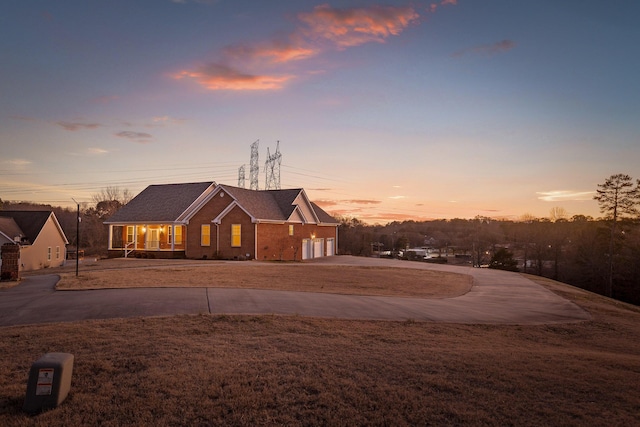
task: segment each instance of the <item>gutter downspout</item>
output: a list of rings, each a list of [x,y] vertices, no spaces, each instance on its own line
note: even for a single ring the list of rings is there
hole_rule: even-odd
[[[255,244],[254,251],[254,259],[258,259],[258,224],[256,221],[254,228],[254,237],[255,235],[254,242],[254,246]]]

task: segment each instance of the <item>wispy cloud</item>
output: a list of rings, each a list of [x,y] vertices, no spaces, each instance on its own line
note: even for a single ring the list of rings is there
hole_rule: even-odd
[[[435,3],[431,3],[428,8],[428,9],[431,13],[435,13],[437,9],[441,6],[446,6],[453,5],[453,6],[457,5],[457,0],[444,0]]]
[[[28,160],[24,159],[9,159],[2,162],[4,163],[15,167],[22,168],[31,164],[32,164],[32,162]]]
[[[228,46],[223,51],[225,58],[236,61],[261,60],[276,64],[290,62],[308,58],[318,54],[319,50],[310,46],[304,46],[302,41],[295,42],[289,41],[274,40],[256,45],[251,45],[243,44]],[[292,40],[297,37],[291,36]]]
[[[87,150],[89,154],[94,155],[100,155],[107,154],[108,152],[107,150],[97,147],[92,147]]]
[[[538,199],[548,202],[580,201],[592,200],[595,193],[592,191],[583,191],[561,190],[556,190],[552,191],[540,192],[535,193],[538,195]]]
[[[351,8],[341,9],[333,8],[326,3],[315,7],[312,12],[299,14],[298,19],[307,26],[300,31],[305,37],[311,40],[320,38],[331,41],[339,48],[345,48],[360,45],[371,42],[383,42],[389,37],[398,35],[413,22],[417,21],[419,16],[413,7],[373,6],[365,8]]]
[[[279,76],[259,75],[243,73],[225,65],[212,63],[198,68],[191,71],[182,71],[172,77],[178,79],[189,78],[194,80],[202,86],[210,90],[266,90],[281,89],[287,81],[291,80],[294,76]]]
[[[21,116],[9,116],[11,119],[23,121],[38,121],[38,119],[34,118],[35,117]]]
[[[60,122],[56,122],[57,125],[68,131],[76,131],[86,129],[96,129],[102,126],[101,124],[95,123],[70,122],[62,121],[58,121]]]
[[[163,123],[161,124],[170,123],[179,123],[184,122],[184,119],[178,119],[165,115],[163,116],[156,116],[152,118],[153,123]]]
[[[108,104],[117,100],[120,98],[118,95],[104,95],[106,96],[101,96],[93,99],[92,102],[95,104]]]
[[[380,202],[382,201],[378,200],[358,199],[352,199],[348,200],[341,200],[342,203],[348,204],[367,205],[373,205],[382,203]]]
[[[419,15],[413,7],[373,6],[358,8],[334,8],[326,4],[315,7],[311,12],[300,13],[296,16],[298,27],[289,34],[260,43],[231,45],[224,49],[217,60],[172,74],[173,79],[189,79],[210,90],[277,90],[283,88],[298,76],[290,71],[273,71],[286,64],[306,60],[327,51],[342,50],[372,42],[382,43],[392,36],[397,36],[410,25],[419,21]]]
[[[516,43],[511,40],[506,39],[492,44],[488,44],[480,45],[466,49],[463,49],[453,53],[451,56],[455,57],[459,57],[470,54],[488,55],[489,56],[506,52],[516,47]]]
[[[130,131],[122,131],[115,134],[115,136],[122,138],[128,139],[140,143],[146,143],[150,142],[152,138],[153,138],[151,134],[147,133]]]

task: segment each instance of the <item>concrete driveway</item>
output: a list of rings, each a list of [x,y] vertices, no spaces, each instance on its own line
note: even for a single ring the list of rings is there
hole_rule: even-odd
[[[0,290],[0,326],[73,321],[79,320],[186,314],[278,314],[347,319],[380,320],[407,320],[475,324],[539,324],[573,322],[590,320],[591,316],[578,306],[518,274],[496,270],[459,267],[393,260],[340,256],[316,259],[313,263],[339,265],[382,266],[438,270],[473,275],[474,285],[468,293],[460,297],[444,299],[423,299],[399,297],[380,297],[263,290],[216,288],[172,288],[116,289],[85,291],[54,291],[57,275],[31,276],[14,288]]]

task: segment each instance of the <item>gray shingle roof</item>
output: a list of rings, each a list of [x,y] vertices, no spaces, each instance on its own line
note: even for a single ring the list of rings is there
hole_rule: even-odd
[[[105,223],[152,222],[171,222],[176,221],[179,216],[186,211],[189,206],[211,186],[215,182],[207,182],[176,184],[150,185],[108,219]]]
[[[255,218],[259,220],[287,221],[297,206],[293,203],[304,189],[264,190],[258,191],[223,185],[219,186],[235,198],[241,206]],[[321,223],[333,223],[338,224],[336,220],[315,204],[311,203],[313,209]]]
[[[316,204],[314,202],[310,202],[317,216],[321,223],[328,224],[339,224],[339,223],[336,219],[321,208]]]
[[[0,217],[12,218],[30,243],[33,243],[41,231],[52,212],[50,211],[0,211]]]
[[[296,197],[300,193],[301,189],[284,190],[249,190],[241,188],[224,185],[220,185],[221,188],[235,198],[237,201],[250,215],[259,220],[267,220],[286,221],[295,207],[292,204]]]
[[[25,236],[24,233],[17,224],[13,218],[9,217],[4,217],[0,216],[0,232],[8,238],[12,242],[14,242],[15,237],[20,237]]]
[[[175,222],[214,182],[204,182],[202,183],[153,185],[149,186],[107,220],[106,224],[114,223],[155,222]],[[252,190],[220,184],[219,188],[233,197],[241,207],[245,209],[252,217],[258,220],[285,221],[289,219],[295,208],[294,202],[303,190],[299,189],[273,190]],[[316,205],[311,204],[321,223],[337,224],[336,220]]]

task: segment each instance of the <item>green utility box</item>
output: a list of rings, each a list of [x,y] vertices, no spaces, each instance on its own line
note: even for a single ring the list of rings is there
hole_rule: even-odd
[[[31,367],[27,386],[27,390],[23,410],[31,414],[35,414],[46,410],[55,408],[64,401],[70,391],[74,357],[72,354],[64,353],[47,353],[35,362]]]

